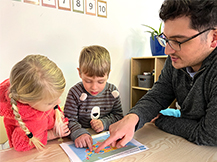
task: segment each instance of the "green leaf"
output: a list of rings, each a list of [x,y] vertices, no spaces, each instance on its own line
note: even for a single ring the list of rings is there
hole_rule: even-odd
[[[147,32],[154,33],[158,34],[158,31],[152,27],[148,25],[142,24],[142,25],[147,27],[153,30],[152,32],[150,31],[145,31]]]
[[[162,26],[162,21],[160,24],[159,30],[157,30],[152,27],[148,25],[142,24],[142,25],[151,29],[153,31],[144,31],[147,32],[151,33],[152,39],[155,39],[153,38],[155,34],[156,35],[157,35],[161,34]]]
[[[160,24],[159,30],[159,34],[157,35],[161,34],[162,22]]]
[[[151,33],[152,40],[154,41],[154,33]]]
[[[148,31],[144,31],[152,34],[154,32]]]

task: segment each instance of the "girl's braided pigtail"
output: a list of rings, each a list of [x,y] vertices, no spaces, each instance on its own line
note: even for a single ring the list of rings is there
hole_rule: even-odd
[[[58,105],[57,104],[54,108],[55,112],[55,124],[54,127],[56,136],[57,134],[60,138],[59,141],[62,142],[63,140],[61,136],[62,134],[62,130],[63,132],[62,127],[64,124],[63,119],[64,121],[64,116],[62,112],[58,109]]]
[[[30,141],[29,142],[30,146],[32,143],[36,148],[38,150],[43,150],[44,146],[45,147],[37,138],[33,136],[32,131],[31,133],[27,127],[26,127],[24,122],[22,120],[20,114],[19,114],[16,100],[14,100],[11,93],[10,94],[9,96],[11,100],[12,109],[15,116],[15,118],[18,122],[23,131],[25,132],[28,137]]]

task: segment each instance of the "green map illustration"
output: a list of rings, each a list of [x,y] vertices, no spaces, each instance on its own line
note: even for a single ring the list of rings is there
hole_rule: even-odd
[[[74,144],[69,145],[70,149],[74,151],[75,154],[79,157],[82,162],[91,162],[99,160],[110,156],[124,151],[133,148],[137,147],[137,146],[130,142],[124,147],[122,148],[117,149],[115,146],[115,148],[110,146],[108,146],[103,149],[98,153],[95,153],[94,151],[99,145],[99,144],[105,140],[109,137],[109,134],[108,134],[95,138],[93,138],[93,149],[92,153],[88,148],[76,148]]]

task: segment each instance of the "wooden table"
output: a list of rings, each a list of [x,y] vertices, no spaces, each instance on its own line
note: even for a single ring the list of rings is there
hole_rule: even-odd
[[[113,162],[145,162],[143,161],[152,162],[159,162],[157,161],[164,162],[217,162],[217,147],[203,146],[199,146],[189,142],[183,138],[173,135],[164,132],[155,127],[156,126],[148,122],[143,128],[136,132],[134,138],[145,145],[149,148],[149,150],[136,154],[119,159]],[[25,152],[18,152],[13,149],[8,149],[0,151],[0,162],[27,162],[42,161],[49,162],[47,161],[58,162],[68,162],[70,161],[68,157],[59,145],[59,143],[56,139],[47,143],[45,151],[39,152],[35,149]],[[66,141],[69,139],[63,139]]]

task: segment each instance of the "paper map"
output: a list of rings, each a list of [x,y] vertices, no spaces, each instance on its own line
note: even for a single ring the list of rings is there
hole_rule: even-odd
[[[88,148],[76,148],[73,142],[68,142],[60,144],[60,145],[64,150],[72,161],[81,162],[87,162],[104,161],[108,161],[112,160],[133,154],[143,151],[147,150],[148,148],[137,141],[133,139],[133,140],[128,143],[127,144],[125,147],[117,149],[115,146],[115,148],[110,146],[108,146],[103,149],[98,153],[95,153],[94,151],[99,145],[102,142],[109,137],[109,132],[105,132],[94,136],[92,136],[93,140],[93,149],[92,153]]]

